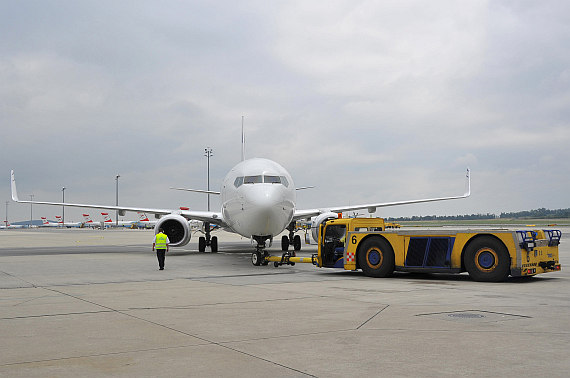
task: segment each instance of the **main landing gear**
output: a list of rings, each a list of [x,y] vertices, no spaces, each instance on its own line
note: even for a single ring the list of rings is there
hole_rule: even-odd
[[[266,257],[270,254],[265,250],[266,246],[266,240],[270,237],[262,236],[253,236],[254,240],[257,242],[256,251],[252,253],[251,260],[253,265],[257,266],[264,265],[268,265],[268,261],[266,261]]]
[[[290,245],[294,245],[293,246],[294,251],[301,251],[301,237],[298,235],[294,235],[295,227],[296,226],[295,221],[292,221],[286,229],[289,231],[289,235],[283,235],[281,242],[282,251],[288,251]],[[295,254],[293,251],[293,257]]]
[[[211,252],[214,253],[218,252],[218,241],[216,236],[211,237],[211,230],[210,223],[208,222],[204,222],[205,236],[199,237],[199,252],[205,252],[206,247],[208,246],[211,248]]]

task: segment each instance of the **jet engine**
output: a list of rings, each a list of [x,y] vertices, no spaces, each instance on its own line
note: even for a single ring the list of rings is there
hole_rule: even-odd
[[[186,245],[190,241],[191,237],[191,233],[188,221],[187,219],[179,215],[175,214],[171,214],[161,218],[156,224],[154,230],[156,235],[161,227],[164,231],[164,232],[168,237],[170,242],[169,245],[173,247],[177,247]]]
[[[321,224],[328,220],[332,219],[336,219],[338,218],[338,214],[333,212],[327,212],[319,215],[315,217],[311,224],[311,234],[313,238],[314,241],[318,243],[318,235],[319,229]]]

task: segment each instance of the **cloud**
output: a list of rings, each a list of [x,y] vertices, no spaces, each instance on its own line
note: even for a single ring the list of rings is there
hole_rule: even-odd
[[[298,186],[315,185],[319,188],[298,194],[299,207],[307,207],[459,194],[463,191],[463,171],[468,164],[473,170],[473,196],[470,200],[384,209],[382,215],[399,215],[513,211],[539,207],[570,207],[565,189],[570,184],[568,143],[570,138],[568,24],[569,5],[559,2],[403,1],[333,1],[328,3],[302,2],[156,2],[62,1],[57,7],[49,3],[4,2],[0,5],[2,42],[0,48],[0,120],[2,127],[0,174],[15,167],[23,196],[33,192],[37,199],[58,200],[63,185],[70,188],[65,197],[80,202],[114,202],[114,176],[120,172],[122,200],[140,206],[205,208],[205,197],[167,191],[167,186],[206,187],[204,147],[214,148],[211,171],[212,187],[220,184],[227,171],[240,159],[241,115],[245,115],[246,155],[273,158],[291,171]],[[12,216],[26,218],[28,207],[12,204]],[[0,195],[9,200],[9,186],[0,187]],[[46,216],[60,210],[45,208]]]

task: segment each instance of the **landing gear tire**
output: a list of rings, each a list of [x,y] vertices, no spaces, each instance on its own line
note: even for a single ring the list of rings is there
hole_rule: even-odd
[[[503,244],[498,240],[488,236],[484,236],[478,238],[469,244],[465,252],[464,259],[465,267],[469,274],[475,281],[492,282],[498,282],[506,280],[510,272],[510,258],[507,250]]]
[[[299,235],[295,235],[293,243],[294,249],[296,251],[300,251],[301,249],[301,237]]]
[[[206,241],[205,237],[199,237],[199,241],[198,245],[199,249],[199,252],[205,252],[206,246]]]
[[[360,267],[366,276],[377,277],[388,277],[393,273],[395,266],[395,258],[393,250],[390,244],[386,240],[379,237],[374,237],[364,241],[361,246],[358,253],[358,262]]]
[[[211,245],[210,243],[211,248],[211,252],[214,253],[218,252],[218,240],[216,236],[213,236],[211,239]]]
[[[281,240],[281,245],[282,251],[287,251],[289,247],[289,239],[288,237],[284,235]]]
[[[262,254],[259,252],[253,252],[251,257],[252,263],[255,266],[260,266],[262,262]]]

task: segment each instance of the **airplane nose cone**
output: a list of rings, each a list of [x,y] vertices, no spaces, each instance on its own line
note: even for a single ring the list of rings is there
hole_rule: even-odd
[[[246,194],[245,197],[245,201],[260,209],[270,209],[283,200],[283,196],[279,188],[266,185],[264,187],[260,185],[256,187],[252,187]]]
[[[265,188],[260,185],[259,190],[257,187],[253,190],[248,191],[248,195],[244,199],[245,204],[244,209],[247,214],[248,222],[251,227],[251,235],[275,235],[281,232],[288,224],[292,218],[293,210],[293,202],[285,198],[282,188],[276,186],[264,185]]]

